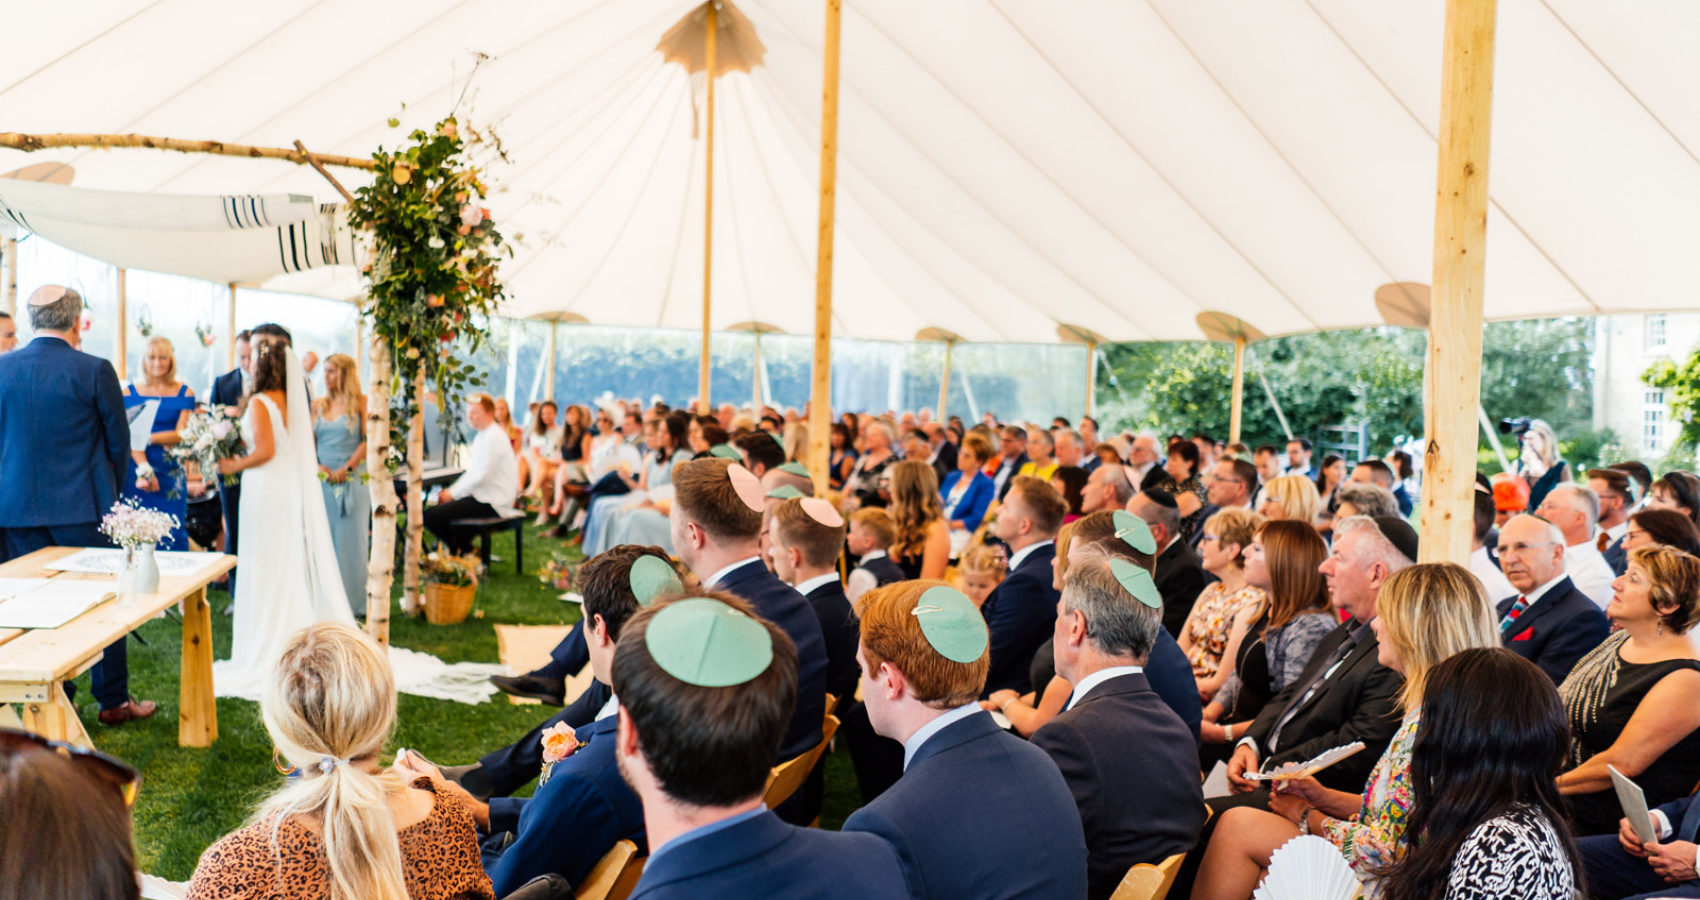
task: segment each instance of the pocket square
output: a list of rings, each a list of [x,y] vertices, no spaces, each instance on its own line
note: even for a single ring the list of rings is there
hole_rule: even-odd
[[[1531,626],[1513,638],[1513,642],[1526,641],[1532,639],[1533,631],[1532,626]]]

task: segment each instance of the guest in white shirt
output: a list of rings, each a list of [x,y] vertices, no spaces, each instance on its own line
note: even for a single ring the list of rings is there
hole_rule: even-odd
[[[1599,498],[1590,488],[1573,484],[1562,484],[1552,489],[1542,503],[1536,514],[1557,526],[1563,533],[1566,545],[1565,556],[1565,569],[1577,588],[1603,610],[1614,595],[1611,584],[1616,577],[1597,547],[1594,537],[1599,513]]]
[[[1474,534],[1468,568],[1482,583],[1490,600],[1496,603],[1518,593],[1489,554],[1485,542],[1496,520],[1496,511],[1492,494],[1478,486],[1474,495]]]
[[[513,516],[516,512],[512,504],[518,492],[517,460],[507,434],[495,424],[495,403],[488,394],[476,394],[468,400],[467,420],[476,433],[470,447],[470,460],[462,476],[440,493],[438,504],[424,512],[424,526],[453,553],[464,554],[472,549],[472,534],[453,525],[458,520]]]

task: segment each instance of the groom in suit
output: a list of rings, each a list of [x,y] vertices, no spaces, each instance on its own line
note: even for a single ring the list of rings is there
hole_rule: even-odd
[[[119,498],[121,475],[129,458],[130,436],[119,381],[111,362],[79,352],[82,299],[74,290],[51,285],[38,289],[27,301],[35,338],[24,348],[0,357],[0,499],[0,559],[15,559],[49,546],[110,547],[110,542],[99,530],[100,521]],[[91,672],[92,689],[100,707],[99,722],[110,726],[153,715],[157,704],[129,697],[125,640],[108,646]]]
[[[252,389],[252,332],[245,330],[236,334],[234,346],[237,368],[215,379],[211,393],[211,404],[236,408]],[[226,536],[226,552],[234,555],[239,553],[238,536],[240,493],[240,483],[219,486]],[[236,574],[234,568],[230,574],[229,589],[234,594]]]

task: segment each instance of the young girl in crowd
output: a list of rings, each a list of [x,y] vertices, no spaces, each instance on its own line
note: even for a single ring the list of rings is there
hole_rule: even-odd
[[[982,544],[967,550],[961,560],[959,567],[962,591],[977,607],[981,607],[992,591],[1003,581],[1007,574],[1007,563],[1003,555],[994,547]]]

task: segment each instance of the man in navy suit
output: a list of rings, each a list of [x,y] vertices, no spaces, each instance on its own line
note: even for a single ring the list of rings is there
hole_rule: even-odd
[[[1600,548],[1602,555],[1615,574],[1621,576],[1627,569],[1627,552],[1623,545],[1628,529],[1628,514],[1633,503],[1630,476],[1617,468],[1590,469],[1586,472],[1589,487],[1598,495],[1599,511],[1597,525],[1604,537],[1604,543]]]
[[[1008,689],[1022,695],[1033,689],[1029,672],[1035,652],[1049,638],[1055,618],[1058,593],[1053,585],[1054,540],[1068,509],[1064,500],[1046,481],[1029,476],[1014,477],[995,524],[996,534],[1010,549],[1009,574],[986,599],[981,611],[991,635],[991,663],[985,686],[987,693]]]
[[[1288,441],[1286,448],[1288,466],[1286,474],[1302,476],[1315,479],[1318,475],[1312,468],[1311,462],[1313,449],[1312,444],[1308,439],[1300,438],[1295,438]]]
[[[642,805],[618,771],[614,749],[618,700],[606,701],[590,725],[575,729],[574,738],[584,744],[566,758],[556,761],[532,798],[493,798],[486,804],[457,787],[481,828],[491,836],[484,844],[483,860],[498,896],[506,896],[535,877],[554,872],[577,885],[619,840],[628,839],[645,848]],[[631,581],[633,562],[650,554],[637,545],[620,545],[586,562],[580,570],[589,661],[598,682],[607,684],[619,631],[648,599],[635,596]],[[429,766],[416,763],[410,755],[406,767],[430,773]]]
[[[1692,796],[1671,802],[1649,812],[1657,842],[1644,845],[1625,819],[1621,820],[1618,835],[1602,835],[1578,839],[1577,846],[1584,868],[1589,896],[1601,900],[1649,900],[1653,898],[1700,898],[1700,876],[1696,872],[1700,850],[1700,807]]]
[[[1195,844],[1205,819],[1195,736],[1150,687],[1144,668],[1161,628],[1161,600],[1150,585],[1152,606],[1138,599],[1117,578],[1107,555],[1094,554],[1070,565],[1053,637],[1057,672],[1074,686],[1066,709],[1032,735],[1032,744],[1047,752],[1059,767],[1079,809],[1088,848],[1088,898],[1108,900],[1131,865],[1159,863],[1171,855],[1187,852]]]
[[[11,560],[49,546],[110,547],[110,540],[99,531],[99,523],[120,497],[120,479],[130,455],[130,434],[118,377],[110,362],[79,352],[82,299],[76,291],[49,284],[32,293],[27,304],[35,337],[26,347],[0,356],[0,527],[0,557]],[[111,726],[153,715],[157,705],[129,697],[126,642],[123,638],[108,646],[91,672],[92,691],[100,706],[100,723]]]
[[[904,772],[899,781],[844,822],[844,831],[877,834],[895,847],[914,900],[977,900],[993,898],[1080,898],[1086,894],[1087,852],[1080,816],[1062,774],[1046,752],[999,728],[977,702],[990,667],[991,649],[987,629],[966,597],[939,582],[914,581],[886,587],[861,598],[861,663],[863,700],[875,729],[904,745]]]
[[[711,598],[664,602],[640,612],[624,625],[612,665],[613,686],[621,705],[615,737],[618,768],[641,799],[651,852],[631,900],[694,900],[705,897],[760,898],[767,900],[856,900],[904,896],[904,878],[892,848],[874,836],[836,833],[788,825],[762,804],[771,762],[778,754],[797,698],[798,656],[786,632],[737,599],[716,590]]]
[[[1148,524],[1160,549],[1155,559],[1153,575],[1164,602],[1163,618],[1164,626],[1171,636],[1178,637],[1208,580],[1201,559],[1195,549],[1196,542],[1187,540],[1180,532],[1181,519],[1175,498],[1167,491],[1152,489],[1135,496],[1128,503],[1128,510]],[[1202,537],[1204,523],[1209,517],[1201,515],[1196,533]]]
[[[1501,530],[1499,546],[1502,572],[1520,594],[1498,602],[1502,641],[1507,648],[1537,664],[1556,684],[1561,683],[1578,661],[1607,638],[1611,625],[1595,603],[1573,585],[1565,570],[1565,543],[1562,532],[1554,525],[1534,515],[1523,514],[1512,517]]]
[[[1002,501],[1006,496],[1014,479],[1021,469],[1030,459],[1026,453],[1026,431],[1018,426],[1006,425],[1000,429],[1000,460],[999,467],[993,476],[997,499]]]
[[[237,368],[215,379],[210,395],[210,404],[237,408],[252,389],[252,332],[245,330],[236,335],[234,344]],[[240,482],[236,484],[219,486],[226,538],[225,549],[229,554],[238,554]],[[234,595],[236,572],[234,568],[230,574],[229,589]]]

